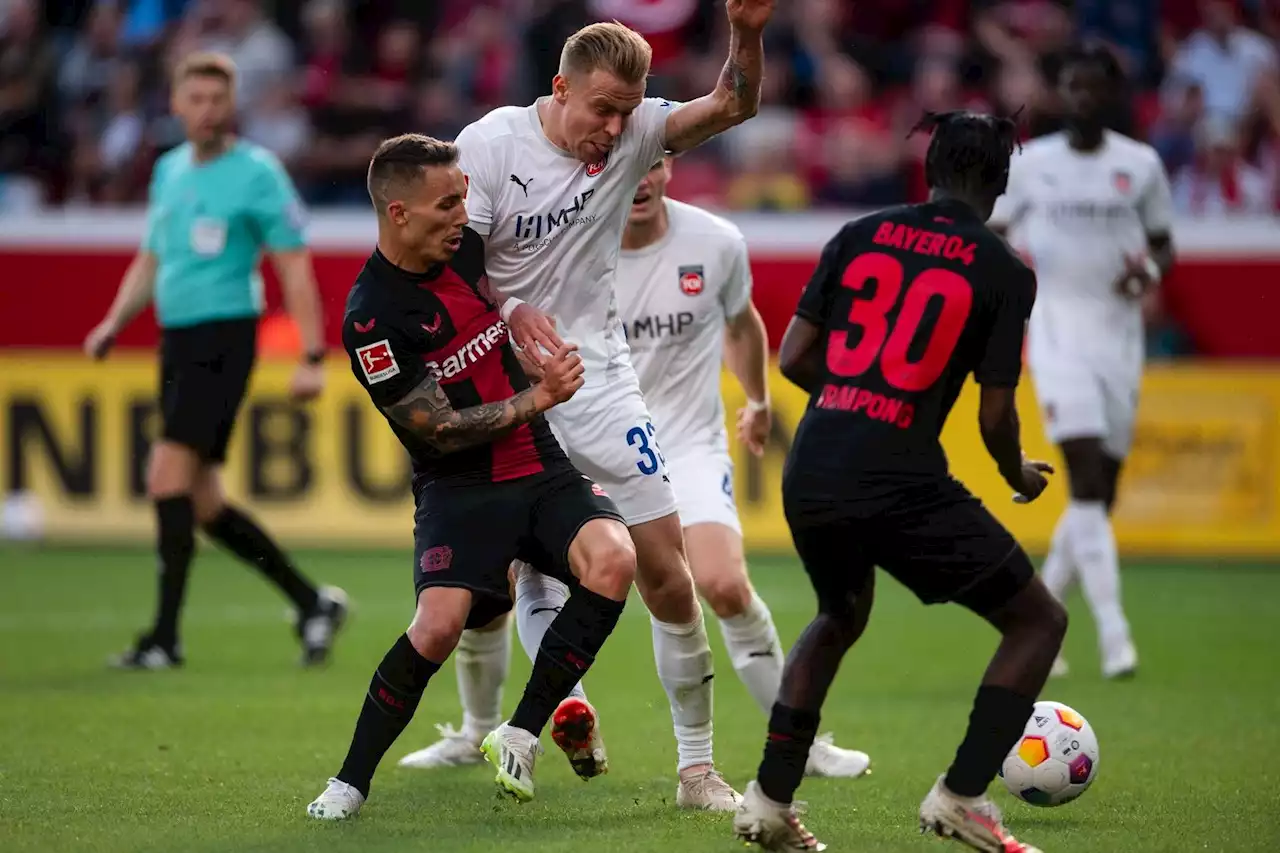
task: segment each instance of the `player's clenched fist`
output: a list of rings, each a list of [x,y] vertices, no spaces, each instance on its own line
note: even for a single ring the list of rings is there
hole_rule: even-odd
[[[773,12],[774,0],[726,0],[726,8],[730,24],[742,30],[753,31],[762,30],[770,19]]]
[[[543,373],[541,380],[534,386],[535,394],[539,409],[543,411],[570,399],[584,384],[584,366],[575,344],[562,344],[555,352],[553,356],[541,366]]]

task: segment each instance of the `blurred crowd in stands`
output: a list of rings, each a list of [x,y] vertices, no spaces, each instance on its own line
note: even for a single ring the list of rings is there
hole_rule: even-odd
[[[313,206],[366,204],[362,176],[378,139],[411,129],[450,139],[465,124],[497,105],[528,103],[549,88],[564,37],[589,20],[619,19],[647,35],[655,50],[650,94],[681,100],[709,92],[721,71],[727,42],[723,0],[21,0],[0,0],[0,212],[41,206],[134,203],[144,198],[151,163],[182,137],[167,111],[168,68],[193,48],[226,51],[239,65],[239,132],[278,153]],[[1028,136],[1060,127],[1053,80],[1063,46],[1081,37],[1109,43],[1126,67],[1130,83],[1112,126],[1156,145],[1172,175],[1176,206],[1183,216],[1271,215],[1280,210],[1280,80],[1277,70],[1280,0],[790,0],[780,3],[768,32],[764,103],[756,119],[680,161],[674,193],[687,200],[741,210],[780,210],[877,205],[921,198],[924,138],[906,139],[920,112],[969,106],[1011,113],[1020,108]]]

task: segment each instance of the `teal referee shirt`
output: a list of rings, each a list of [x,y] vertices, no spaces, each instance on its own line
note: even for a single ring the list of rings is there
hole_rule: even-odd
[[[279,160],[265,148],[238,139],[221,155],[206,162],[195,161],[193,145],[186,143],[166,153],[156,162],[151,181],[143,249],[157,256],[154,303],[159,325],[164,329],[183,328],[216,321],[257,317],[263,310],[263,286],[258,264],[263,251],[276,252],[305,248],[304,211],[296,191]]]

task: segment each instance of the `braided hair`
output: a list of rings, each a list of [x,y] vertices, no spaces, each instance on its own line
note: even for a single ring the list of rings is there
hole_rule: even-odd
[[[1002,194],[1006,186],[1011,156],[1018,143],[1017,113],[1007,118],[966,111],[953,111],[941,113],[927,112],[910,132],[932,132],[932,138],[925,158],[925,177],[929,188],[981,197],[994,197]]]

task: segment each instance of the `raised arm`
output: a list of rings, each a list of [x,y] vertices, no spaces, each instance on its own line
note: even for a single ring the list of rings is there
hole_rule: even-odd
[[[694,148],[712,137],[749,119],[758,112],[763,72],[763,30],[773,12],[774,0],[725,0],[730,27],[730,44],[728,58],[716,87],[711,93],[683,105],[670,114],[665,124],[665,141],[668,150],[676,154]]]

